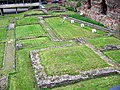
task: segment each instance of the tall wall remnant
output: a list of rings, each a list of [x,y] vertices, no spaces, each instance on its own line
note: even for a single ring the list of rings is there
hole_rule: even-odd
[[[93,19],[99,22],[103,23],[103,24],[111,29],[116,30],[118,26],[118,24],[120,21],[120,0],[81,0],[82,4],[82,6],[78,8],[77,9],[78,12],[80,12],[84,13],[85,16]]]

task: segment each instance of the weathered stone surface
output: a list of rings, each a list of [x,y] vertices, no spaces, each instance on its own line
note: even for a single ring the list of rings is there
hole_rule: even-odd
[[[40,82],[38,86],[41,88],[41,87],[44,88],[48,88],[60,85],[72,83],[76,81],[80,81],[92,78],[97,77],[103,76],[113,73],[117,73],[117,71],[112,68],[106,68],[102,69],[94,70],[82,72],[81,71],[79,75],[71,76],[73,75],[68,75],[54,76],[47,77],[46,79],[42,80],[40,80]]]
[[[103,52],[103,51],[112,50],[119,50],[120,48],[120,46],[112,45],[106,45],[103,49],[99,50]]]
[[[103,24],[107,26],[111,29],[116,30],[118,26],[118,24],[120,21],[120,0],[105,0],[105,2],[104,2],[107,7],[103,6],[103,5],[102,1],[104,1],[104,0],[90,0],[91,2],[91,6],[88,10],[88,8],[90,4],[88,1],[89,0],[82,0],[82,6],[78,8],[77,9],[78,12],[83,12],[85,16],[93,19],[97,21],[102,23]],[[106,15],[102,14],[104,8],[105,10],[106,8],[106,12],[103,13],[106,13]]]
[[[23,46],[22,43],[17,43],[16,45],[16,49],[22,49]]]
[[[53,6],[49,8],[47,9],[49,10],[58,10],[62,9],[58,6]]]
[[[8,79],[7,75],[5,75],[1,77],[0,80],[0,90],[7,90],[8,80]]]
[[[10,23],[8,26],[8,30],[14,29],[15,25],[14,23]]]
[[[98,69],[87,71],[85,71],[81,72],[77,75],[72,76],[74,75],[69,75],[53,76],[47,76],[44,71],[44,67],[40,64],[41,59],[39,55],[38,56],[38,52],[42,51],[43,50],[48,50],[54,48],[62,48],[59,46],[55,47],[47,48],[44,49],[36,50],[30,52],[30,57],[32,64],[35,74],[35,79],[36,77],[37,84],[39,88],[49,88],[60,85],[72,83],[78,81],[84,80],[96,77],[104,76],[112,73],[118,73],[118,71],[111,67],[104,68],[100,69]]]

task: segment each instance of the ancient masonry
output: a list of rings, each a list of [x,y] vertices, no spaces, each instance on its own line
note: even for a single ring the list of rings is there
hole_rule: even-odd
[[[118,26],[118,25],[120,22],[120,0],[82,0],[82,6],[78,8],[77,7],[77,11],[84,14],[85,16],[95,20],[102,23],[103,24],[109,27],[110,29],[117,30]]]
[[[41,51],[53,49],[51,48],[60,48],[65,47],[69,47],[72,45],[66,45],[64,46],[59,46],[47,48],[42,48],[44,49],[30,51],[30,57],[32,64],[35,74],[35,79],[36,77],[37,84],[39,88],[48,88],[57,86],[65,84],[74,83],[72,82],[80,81],[93,78],[101,76],[105,76],[110,74],[113,73],[118,73],[120,72],[112,67],[109,67],[98,69],[87,71],[81,72],[77,75],[69,75],[65,74],[67,75],[55,76],[47,76],[44,70],[44,68],[41,64],[41,62],[40,64],[41,59],[38,53]]]

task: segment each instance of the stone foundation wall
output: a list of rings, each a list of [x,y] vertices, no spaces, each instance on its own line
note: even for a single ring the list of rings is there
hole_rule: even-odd
[[[83,2],[82,0],[82,6],[78,8],[77,9],[78,12],[80,12],[84,13],[85,16],[97,21],[100,22],[111,29],[116,30],[117,30],[118,26],[119,21],[120,23],[120,4],[119,6],[120,1],[118,0],[105,0],[105,2],[107,5],[107,10],[106,15],[102,14],[101,13],[102,8],[101,10],[102,7],[101,2],[103,0],[91,0],[91,7],[89,10],[88,7],[89,5],[88,0],[84,0]]]
[[[69,75],[65,74],[67,75],[55,76],[47,76],[44,70],[44,68],[41,64],[41,62],[40,64],[41,59],[38,53],[42,50],[42,51],[44,50],[48,50],[51,48],[43,48],[45,49],[38,50],[30,51],[30,57],[32,64],[35,74],[35,79],[36,77],[37,84],[39,88],[49,88],[61,85],[72,83],[78,81],[80,81],[93,78],[104,76],[109,75],[114,73],[118,73],[118,71],[111,67],[109,67],[98,69],[87,71],[80,72],[78,75]],[[60,47],[50,47],[53,48],[62,48]]]

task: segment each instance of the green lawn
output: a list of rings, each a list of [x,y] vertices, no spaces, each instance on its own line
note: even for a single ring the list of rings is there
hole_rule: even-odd
[[[91,30],[92,32],[92,28],[85,26],[87,27],[82,28],[81,29],[80,24],[77,23],[73,24],[69,23],[71,22],[66,21],[63,23],[62,24],[62,19],[58,17],[54,18],[46,18],[45,20],[53,29],[56,34],[58,34],[58,36],[62,39],[71,39],[79,37],[90,36],[94,36],[102,34],[105,34],[103,32],[98,30],[97,33],[92,33]]]
[[[9,23],[10,22],[6,19],[2,20],[4,19],[0,20],[0,27],[7,27]]]
[[[16,38],[21,38],[28,37],[32,36],[30,37],[35,36],[40,36],[45,34],[45,32],[39,24],[33,24],[35,25],[31,25],[19,26],[15,28]]]
[[[120,63],[120,50],[114,50],[112,51],[105,51],[104,54],[115,62],[118,63]]]
[[[104,27],[106,27],[104,25],[99,22],[96,21],[86,17],[84,17],[76,13],[74,14],[70,14],[69,16],[83,21],[91,23],[97,25]]]
[[[19,50],[21,51],[17,51],[16,54],[16,72],[15,76],[14,73],[11,77],[11,80],[9,84],[10,84],[10,90],[37,90],[36,81],[35,83],[34,72],[33,74],[34,71],[33,70],[29,56],[29,50]]]
[[[42,48],[47,47],[54,46],[58,46],[66,44],[75,44],[75,42],[63,41],[65,42],[53,42],[48,39],[50,38],[45,37],[41,38],[30,39],[17,41],[18,44],[19,42],[23,44],[23,49],[27,48],[38,47]]]
[[[7,35],[7,29],[1,28],[0,29],[0,42],[5,40]]]
[[[40,11],[36,10],[31,10],[24,13],[25,14],[44,14],[43,11],[38,10]]]
[[[2,67],[3,61],[4,49],[4,44],[0,44],[0,70]]]
[[[32,39],[26,40],[21,40],[17,42],[21,42],[23,45],[23,49],[21,50],[17,50],[16,53],[16,74],[11,76],[10,85],[10,90],[37,90],[36,84],[35,80],[32,66],[29,56],[29,52],[32,50],[34,50],[42,48],[47,48],[47,47],[59,45],[70,44],[70,42],[54,42],[50,41],[47,37],[45,38]]]
[[[49,11],[49,14],[54,15],[66,14],[71,15],[75,14],[76,12],[69,11],[63,12],[59,12]]]
[[[120,45],[120,40],[116,38],[112,37],[102,36],[104,37],[97,37],[93,38],[89,38],[86,40],[94,46],[94,47],[98,49],[103,48],[107,45],[111,45],[109,44],[116,45]]]
[[[46,51],[42,51],[40,52],[40,56],[42,59],[41,63],[45,68],[45,72],[46,70],[47,75],[51,76],[52,75],[57,75],[70,74],[74,75],[75,74],[79,74],[79,71],[83,71],[92,69],[101,68],[109,66],[109,65],[104,62],[104,60],[103,60],[90,49],[87,47],[83,45],[79,45],[81,46],[75,46],[63,48],[54,49]]]
[[[63,86],[50,89],[41,89],[44,90],[108,90],[113,87],[120,84],[120,75],[112,75],[114,76],[110,76],[98,78],[89,80],[82,81],[74,84]]]
[[[39,54],[42,54],[42,58],[44,58],[42,63],[43,63],[45,59],[45,62],[51,62],[43,64],[46,65],[45,68],[46,72],[50,74],[47,75],[52,75],[57,73],[59,75],[66,73],[64,74],[78,74],[78,71],[90,70],[91,69],[100,68],[109,66],[101,59],[98,56],[85,46],[77,46],[77,43],[68,41],[60,42],[56,42],[50,41],[48,37],[41,37],[43,38],[38,38],[22,40],[17,41],[16,43],[21,42],[23,45],[23,49],[17,50],[16,51],[16,62],[15,60],[16,66],[15,73],[11,75],[8,71],[7,73],[9,76],[9,80],[8,84],[9,86],[8,90],[38,90],[34,75],[34,71],[30,60],[29,53],[31,50],[35,50],[43,48],[47,48],[53,46],[59,46],[67,44],[73,44],[77,47],[68,47],[64,48],[54,49],[47,51],[43,51]],[[0,26],[4,27],[8,26],[10,20],[17,18],[16,23],[15,33],[10,31],[11,34],[7,35],[7,29],[0,28],[0,42],[6,41],[6,36],[8,39],[8,41],[11,37],[15,39],[20,38],[33,37],[40,36],[46,34],[47,34],[42,28],[39,24],[34,24],[32,23],[39,23],[38,21],[38,17],[36,16],[28,17],[24,17],[24,14],[35,14],[33,13],[44,14],[40,11],[36,11],[32,10],[26,12],[15,14],[5,14],[4,16],[0,16]],[[57,35],[63,39],[72,39],[77,37],[90,36],[96,36],[104,34],[103,32],[99,31],[98,30],[96,34],[91,33],[91,28],[89,27],[85,27],[84,29],[80,27],[80,24],[76,23],[72,24],[67,21],[66,20],[64,24],[61,23],[63,19],[59,18],[48,18],[50,19],[46,19],[46,20],[54,30],[54,31]],[[97,89],[97,86],[102,90],[105,88],[106,90],[111,87],[118,84],[120,80],[120,76],[110,76],[106,78],[99,78],[85,81],[65,86],[53,88],[53,90],[92,90]],[[4,50],[4,44],[0,44],[0,69],[2,66],[2,61]],[[64,12],[61,14],[76,14],[73,12],[69,11],[68,12]],[[60,13],[53,12],[50,14],[57,15]],[[120,43],[115,39],[111,42],[115,41],[117,45]],[[117,55],[118,59],[119,59],[118,53],[114,55]],[[47,71],[47,69],[50,70],[51,68],[51,72]],[[0,70],[0,72],[5,73],[7,72],[5,72]],[[50,67],[50,65],[53,66],[57,66],[55,67]],[[29,25],[27,24],[31,24],[33,25]]]
[[[16,21],[16,25],[18,26],[21,25],[19,26],[23,25],[26,25],[36,23],[38,23],[38,18],[36,17],[24,17],[21,19]]]
[[[32,14],[36,13],[39,14],[43,14],[43,12],[41,11],[29,10],[28,11],[19,13],[17,14],[5,14],[4,16],[0,16],[0,19],[7,21],[15,18],[24,18],[24,14]],[[20,25],[21,25],[21,24],[20,23]]]
[[[45,4],[44,7],[46,8],[55,7],[53,6],[58,6],[62,9],[64,9],[66,8],[57,4]]]

